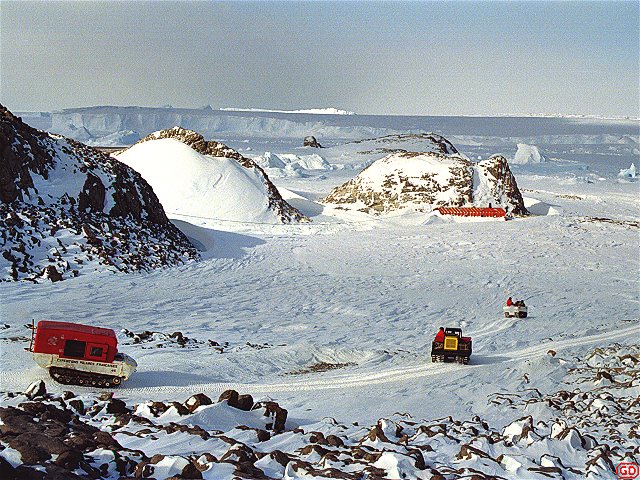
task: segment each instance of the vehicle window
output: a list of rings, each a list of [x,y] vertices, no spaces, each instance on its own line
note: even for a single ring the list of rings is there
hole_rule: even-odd
[[[98,347],[92,346],[90,350],[90,356],[95,357],[102,357],[103,353],[103,349],[102,347]]]
[[[63,351],[65,357],[79,358],[83,358],[86,346],[86,342],[79,341],[75,340],[68,340],[65,342],[64,353]]]

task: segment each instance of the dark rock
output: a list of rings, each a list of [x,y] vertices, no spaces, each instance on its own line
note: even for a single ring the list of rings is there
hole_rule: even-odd
[[[8,480],[12,480],[16,479],[15,470],[13,466],[6,460],[0,456],[0,478]]]
[[[52,282],[56,282],[64,280],[62,274],[57,271],[56,267],[52,265],[47,265],[43,270],[40,276],[44,278],[48,278]]]
[[[372,428],[366,438],[367,438],[372,441],[379,440],[383,442],[390,442],[390,441],[386,436],[379,422],[374,428]]]
[[[251,410],[254,404],[253,398],[251,395],[247,394],[245,395],[239,395],[237,401],[236,405],[232,405],[241,410],[247,411]]]
[[[74,393],[71,391],[64,391],[61,396],[64,401],[65,399],[65,401],[70,399],[76,397],[75,393]]]
[[[230,447],[227,452],[220,458],[220,462],[228,462],[232,463],[243,462],[255,463],[258,459],[255,454],[251,448],[241,443],[238,443]]]
[[[308,147],[318,148],[322,148],[321,144],[320,144],[314,136],[306,136],[303,142],[303,146]]]
[[[81,451],[77,450],[66,450],[58,456],[54,462],[55,464],[68,470],[75,470],[83,459],[83,455]]]
[[[271,458],[284,467],[288,466],[287,465],[291,460],[289,456],[285,453],[279,450],[275,450],[269,454]]]
[[[95,439],[97,446],[101,446],[108,449],[115,449],[119,450],[122,448],[118,442],[107,432],[98,430],[94,433],[93,438]]]
[[[327,435],[326,440],[327,444],[336,447],[342,447],[345,445],[344,444],[343,440],[335,435]]]
[[[240,462],[236,464],[236,475],[241,478],[249,478],[253,480],[268,480],[272,477],[267,477],[262,470],[257,467],[251,462]]]
[[[300,450],[300,453],[305,456],[315,452],[316,453],[321,457],[324,457],[331,451],[317,444],[308,444]]]
[[[39,446],[30,444],[20,440],[14,439],[6,439],[6,441],[10,447],[20,452],[22,462],[26,465],[37,465],[42,464],[45,460],[49,460],[51,456],[45,449]]]
[[[67,409],[64,410],[59,408],[52,404],[47,404],[40,402],[24,402],[19,405],[20,408],[33,416],[38,416],[41,422],[47,420],[55,420],[64,423],[70,422],[74,415]]]
[[[172,402],[171,403],[171,407],[172,406],[176,409],[178,414],[181,415],[187,415],[191,412],[182,404],[178,402],[174,401]]]
[[[106,413],[116,414],[131,413],[131,410],[127,407],[125,402],[119,399],[113,398],[109,400],[106,409]]]
[[[62,442],[61,438],[53,437],[37,432],[32,431],[23,433],[8,441],[37,447],[42,449],[49,454],[60,454],[70,449],[69,447]]]
[[[271,436],[271,435],[268,431],[260,429],[256,429],[257,439],[258,437],[258,442],[264,442],[270,440]]]
[[[212,400],[209,397],[202,393],[199,393],[192,396],[185,402],[185,406],[188,411],[192,413],[201,406],[209,405],[213,404]]]
[[[265,408],[264,416],[270,417],[273,419],[272,423],[266,425],[267,429],[270,429],[277,433],[279,433],[285,430],[285,427],[287,415],[287,410],[281,407],[275,402],[263,402],[256,405]]]
[[[218,402],[224,401],[226,400],[229,406],[242,410],[246,411],[250,411],[253,407],[254,403],[253,399],[251,395],[240,395],[234,390],[227,390],[220,395]]]
[[[98,444],[93,434],[85,432],[79,432],[75,431],[72,435],[64,439],[64,442],[68,447],[82,451],[90,450],[94,450],[97,448]]]
[[[86,411],[84,404],[81,399],[77,399],[73,399],[68,401],[68,405],[74,409],[75,411],[81,415],[85,415]]]
[[[226,400],[229,406],[235,407],[236,403],[237,405],[239,395],[237,391],[233,390],[226,390],[219,396],[218,403]]]
[[[46,393],[46,387],[44,381],[40,380],[32,383],[29,386],[24,392],[25,396],[31,400],[38,397],[43,397]],[[56,280],[51,279],[55,282]]]
[[[328,444],[324,436],[321,432],[317,432],[313,431],[315,432],[311,432],[309,439],[310,443],[316,443],[324,445]]]
[[[16,480],[43,480],[47,477],[47,473],[29,467],[25,465],[21,465],[15,468],[15,476]]]
[[[105,187],[98,176],[88,171],[82,191],[78,194],[78,209],[81,211],[85,211],[102,212],[105,202]],[[89,244],[91,242],[88,237]]]
[[[188,479],[203,479],[202,474],[198,468],[193,462],[189,462],[183,469],[181,473],[181,478]]]

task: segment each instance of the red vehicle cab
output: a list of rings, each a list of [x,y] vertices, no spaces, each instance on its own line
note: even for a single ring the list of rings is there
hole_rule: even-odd
[[[35,353],[53,354],[63,358],[85,359],[100,362],[112,363],[117,352],[117,339],[114,331],[110,329],[64,322],[42,320],[38,324],[32,350]]]

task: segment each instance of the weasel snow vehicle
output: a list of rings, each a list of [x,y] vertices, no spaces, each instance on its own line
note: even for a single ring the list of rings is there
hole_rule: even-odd
[[[49,370],[50,376],[59,383],[98,387],[114,387],[119,385],[137,369],[137,362],[127,355],[117,351],[117,340],[115,332],[111,329],[64,322],[42,320],[33,330],[30,350],[36,363],[40,366]]]
[[[515,317],[522,318],[526,318],[528,314],[528,309],[524,302],[525,301],[518,301],[510,305],[505,305],[503,308],[505,318],[511,318]]]
[[[444,337],[441,342],[437,337],[432,343],[432,347],[431,354],[432,362],[457,362],[465,365],[469,363],[469,359],[472,353],[472,339],[469,337],[463,337],[461,328],[446,328],[444,331]]]

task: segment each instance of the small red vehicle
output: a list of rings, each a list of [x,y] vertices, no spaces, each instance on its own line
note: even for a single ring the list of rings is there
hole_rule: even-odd
[[[125,354],[118,352],[116,333],[111,329],[65,322],[42,320],[33,329],[31,345],[29,349],[38,365],[49,370],[51,377],[60,383],[85,386],[106,387],[118,386],[136,370],[137,364],[134,359]]]
[[[461,328],[445,328],[442,338],[436,338],[432,343],[432,348],[431,352],[432,362],[456,362],[462,364],[468,364],[472,351],[472,341],[471,337],[463,337]]]

